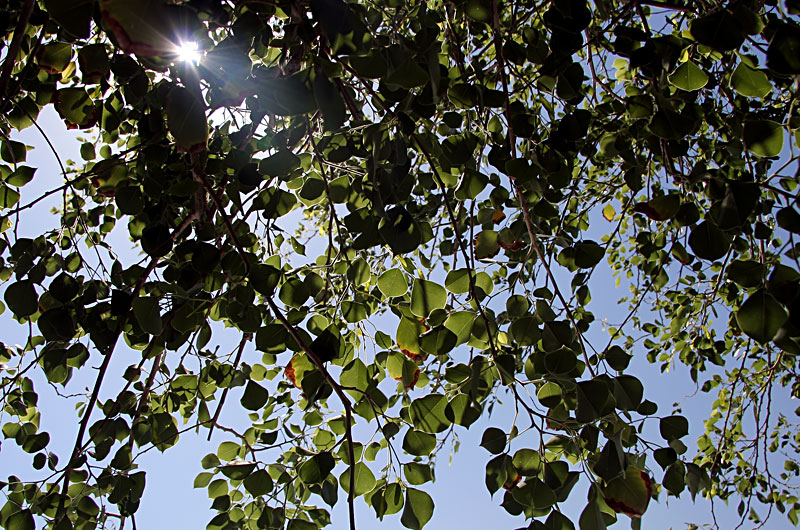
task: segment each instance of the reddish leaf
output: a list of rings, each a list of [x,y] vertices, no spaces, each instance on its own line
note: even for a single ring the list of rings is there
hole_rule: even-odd
[[[636,518],[640,517],[646,511],[653,489],[653,481],[645,471],[629,466],[624,476],[613,479],[603,488],[603,496],[605,501],[615,512],[625,514]]]
[[[647,202],[640,202],[635,204],[633,208],[634,212],[641,213],[645,215],[649,218],[655,221],[664,221],[673,218],[677,213],[680,206],[680,198],[676,193],[667,195],[656,197]]]
[[[296,372],[294,366],[294,359],[292,359],[287,365],[285,369],[285,375],[290,382],[297,388],[300,389],[301,387],[300,383],[298,382]]]

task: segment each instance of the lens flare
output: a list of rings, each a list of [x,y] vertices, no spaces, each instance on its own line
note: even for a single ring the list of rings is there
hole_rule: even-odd
[[[176,52],[179,60],[193,64],[199,63],[201,56],[197,42],[190,41],[186,41],[180,43],[177,47]]]

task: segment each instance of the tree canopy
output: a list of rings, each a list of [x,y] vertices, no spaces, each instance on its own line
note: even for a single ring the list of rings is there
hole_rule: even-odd
[[[437,454],[450,450],[446,441],[490,414],[502,399],[517,413],[483,431],[487,489],[526,528],[597,530],[631,517],[635,528],[651,498],[686,495],[729,500],[756,524],[769,514],[798,524],[798,431],[796,414],[782,405],[800,394],[800,263],[798,195],[800,4],[797,0],[552,0],[236,0],[8,0],[0,9],[3,60],[0,64],[0,265],[6,327],[16,322],[28,339],[16,346],[0,334],[0,390],[3,440],[30,455],[29,475],[3,478],[0,524],[5,530],[119,528],[138,511],[147,476],[136,460],[147,450],[180,451],[181,435],[189,431],[225,438],[194,481],[211,499],[208,529],[313,529],[328,526],[333,504],[347,503],[350,529],[356,528],[353,502],[367,502],[377,518],[394,517],[415,530],[429,522],[436,502],[426,491]],[[655,381],[636,377],[643,358],[666,371],[684,365],[692,384],[712,402],[705,425],[694,425],[675,403],[649,400]],[[36,387],[67,387],[72,377],[90,381],[77,409],[76,436],[57,450],[40,422],[49,412]],[[70,129],[85,130],[80,161],[60,160],[57,142],[36,120],[49,106]],[[62,165],[62,175],[42,175],[18,131],[38,127]],[[57,224],[34,238],[17,235],[34,214]],[[609,270],[628,294],[618,303],[596,279]],[[563,502],[589,489],[581,514],[562,513]],[[617,304],[625,311],[616,322],[594,311]]]

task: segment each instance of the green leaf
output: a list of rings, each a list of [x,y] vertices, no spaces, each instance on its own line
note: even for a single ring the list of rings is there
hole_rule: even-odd
[[[381,237],[388,244],[392,251],[398,254],[403,254],[411,252],[417,248],[422,242],[422,233],[419,224],[403,206],[399,205],[395,205],[386,212],[387,216],[381,219],[378,230]]]
[[[82,76],[84,83],[95,83],[107,77],[110,70],[111,63],[108,52],[107,45],[103,43],[96,43],[83,46],[78,53],[78,60]],[[86,160],[92,160],[96,157],[94,147],[90,142],[86,142],[82,145],[81,152],[82,157]]]
[[[612,412],[615,405],[614,397],[607,384],[604,380],[596,379],[589,381],[582,381],[577,384],[577,407],[575,417],[577,421],[585,423],[591,422],[604,416]]]
[[[326,479],[335,466],[336,463],[331,453],[323,452],[313,456],[301,464],[298,469],[298,476],[305,484],[316,484],[321,482]],[[361,472],[357,470],[356,483],[356,492],[359,492],[359,474]],[[343,485],[345,491],[349,491],[349,482]],[[355,494],[360,495],[365,492]],[[349,481],[349,473],[347,476]]]
[[[413,462],[403,465],[404,474],[407,482],[412,485],[421,485],[433,480],[433,474],[431,466]]]
[[[208,496],[211,500],[221,496],[226,495],[228,490],[227,486],[227,482],[223,479],[218,479],[211,482],[208,486]]]
[[[94,4],[94,0],[45,0],[44,3],[48,13],[55,21],[71,34],[78,38],[88,38],[90,35],[90,26]]]
[[[123,186],[116,189],[115,198],[117,206],[124,215],[135,215],[141,212],[144,208],[145,204],[144,197],[141,190],[138,186]]]
[[[281,286],[279,293],[279,297],[282,302],[289,306],[297,308],[302,307],[310,295],[306,284],[297,278],[292,278]]]
[[[412,423],[416,429],[430,433],[437,433],[442,432],[450,426],[450,422],[445,415],[445,410],[447,403],[445,396],[438,394],[431,394],[424,397],[414,400],[409,407],[409,415]]]
[[[552,408],[558,405],[562,400],[562,389],[557,383],[550,381],[552,382],[546,382],[537,392],[537,398],[542,405],[549,408]]]
[[[687,419],[683,416],[677,415],[673,415],[661,419],[659,425],[660,433],[663,438],[668,441],[675,440],[687,435],[689,431],[689,424]]]
[[[269,396],[268,390],[250,379],[248,382],[242,397],[240,401],[243,407],[249,410],[259,410],[265,406]]]
[[[517,451],[514,455],[512,461],[514,467],[519,474],[525,476],[537,476],[543,469],[541,454],[537,451],[530,449],[524,448]]]
[[[457,338],[457,345],[462,344],[468,340],[471,334],[474,321],[476,317],[475,314],[470,311],[458,311],[450,315],[445,322],[444,326],[455,334]]]
[[[521,295],[513,295],[506,299],[506,308],[510,317],[520,317],[526,314],[530,306],[530,303],[526,297]]]
[[[216,455],[222,461],[229,461],[233,460],[239,456],[241,448],[238,444],[233,442],[227,441],[221,443],[218,447]]]
[[[366,319],[368,315],[367,306],[363,303],[347,301],[343,301],[341,307],[342,315],[347,323],[356,323]]]
[[[22,165],[18,165],[14,172],[6,179],[6,183],[11,186],[19,187],[23,186],[32,180],[36,171],[36,168]],[[13,206],[7,199],[4,203],[5,207]],[[18,201],[14,201],[15,204]]]
[[[689,245],[697,257],[712,261],[720,259],[727,254],[730,246],[730,237],[708,221],[704,221],[693,228],[689,236]]]
[[[652,98],[647,95],[633,95],[627,99],[626,109],[630,117],[634,119],[646,118],[652,116],[654,111]]]
[[[763,289],[759,289],[747,299],[736,313],[736,321],[743,332],[758,342],[763,343],[771,341],[788,317],[786,310],[770,293]]]
[[[603,514],[597,502],[592,500],[590,500],[582,512],[579,521],[580,530],[605,530],[607,527]]]
[[[698,43],[706,45],[720,51],[727,51],[739,48],[745,40],[746,35],[741,23],[728,9],[719,9],[708,15],[697,18],[690,23],[690,33]]]
[[[57,91],[54,97],[54,104],[56,110],[69,128],[87,128],[91,127],[96,123],[98,114],[97,110],[92,100],[86,90],[81,87],[70,87],[61,89]]]
[[[627,367],[632,357],[631,355],[626,352],[618,345],[613,345],[604,353],[604,357],[609,366],[616,371],[624,371]]]
[[[500,429],[493,427],[489,427],[483,433],[480,445],[493,454],[501,454],[505,449],[507,441],[506,434]]]
[[[546,484],[541,480],[537,478],[528,478],[523,485],[511,489],[514,500],[523,505],[528,506],[537,510],[546,510],[553,506],[557,501],[556,493]]]
[[[657,463],[664,469],[665,469],[677,460],[677,452],[671,447],[664,447],[666,448],[661,448],[654,451],[653,455]]]
[[[180,150],[190,153],[194,153],[204,150],[208,141],[208,122],[206,116],[206,105],[198,90],[194,91],[180,86],[173,86],[170,91],[167,102],[166,111],[168,129],[174,138]]]
[[[417,382],[420,371],[416,364],[404,355],[391,353],[387,360],[387,371],[392,378],[402,382],[404,388],[409,389]]]
[[[142,330],[152,335],[160,335],[163,327],[158,297],[139,297],[134,300],[132,304],[133,313]]]
[[[24,317],[32,315],[38,311],[38,296],[32,283],[28,280],[21,280],[11,284],[6,289],[4,295],[4,299],[9,309],[18,317]]]
[[[376,79],[381,78],[385,75],[388,69],[388,64],[381,54],[379,49],[374,49],[369,54],[362,56],[352,55],[347,59],[350,65],[360,77]]]
[[[795,75],[800,74],[800,27],[795,23],[784,22],[776,24],[778,29],[774,34],[769,44],[767,52],[767,65],[769,69],[781,75]]]
[[[467,171],[462,177],[459,182],[456,190],[455,195],[458,200],[466,200],[473,199],[479,195],[489,182],[489,178],[485,175],[476,171]]]
[[[365,284],[370,278],[370,271],[369,264],[363,259],[358,259],[350,264],[346,274],[348,279],[355,285],[359,286]]]
[[[39,68],[51,74],[55,74],[63,72],[70,63],[73,52],[72,48],[69,43],[59,42],[55,42],[43,46],[37,57]]]
[[[361,392],[365,392],[369,386],[370,380],[368,369],[360,359],[354,359],[343,370],[340,377],[340,382],[342,385],[360,390]]]
[[[616,402],[616,407],[621,410],[636,410],[642,401],[644,393],[644,387],[641,381],[637,378],[631,375],[626,374],[614,378],[614,398]]]
[[[409,57],[399,65],[385,78],[385,82],[391,85],[395,85],[406,89],[410,89],[425,85],[429,81],[429,76],[428,72],[417,64],[410,54]]]
[[[300,159],[292,152],[288,150],[279,150],[274,154],[260,161],[258,167],[259,172],[268,176],[286,179],[291,172],[296,168],[300,166]]]
[[[511,457],[505,454],[502,454],[491,459],[487,464],[486,468],[485,483],[487,488],[492,495],[507,483],[510,471],[513,477],[514,470]]]
[[[464,4],[464,11],[468,17],[478,22],[488,23],[491,20],[492,14],[489,3],[482,0],[467,0]]]
[[[412,488],[407,488],[404,509],[401,518],[401,523],[407,528],[414,530],[421,530],[432,517],[434,507],[434,503],[431,497],[424,491]]]
[[[35,524],[33,516],[30,510],[25,509],[16,512],[10,515],[3,525],[6,530],[35,530]]]
[[[105,21],[113,32],[117,42],[126,53],[133,53],[146,57],[156,57],[175,53],[175,45],[172,40],[173,36],[170,26],[172,12],[165,9],[165,3],[161,0],[101,0],[100,10]]]
[[[685,91],[694,91],[705,87],[708,82],[708,75],[693,62],[688,61],[681,64],[673,73],[669,75],[669,80],[671,84]]]
[[[443,326],[437,326],[422,335],[419,339],[419,344],[422,351],[435,355],[444,355],[451,351],[457,344],[458,338],[456,334]]]
[[[412,358],[420,357],[421,349],[419,343],[419,338],[425,331],[425,327],[421,322],[409,320],[405,318],[401,318],[396,333],[396,339],[398,347],[407,355]]]
[[[352,468],[355,477],[354,482],[354,491],[353,495],[356,497],[360,496],[372,490],[376,484],[376,480],[372,472],[366,464],[362,462],[357,462],[354,467],[349,467],[340,475],[339,480],[341,486],[345,492],[349,494],[351,470]]]
[[[433,310],[444,308],[447,300],[447,293],[444,287],[434,282],[421,279],[415,279],[413,285],[411,295],[410,309],[413,314],[426,319]]]
[[[592,467],[592,471],[606,482],[609,482],[622,475],[627,466],[627,459],[619,443],[613,439],[609,439],[604,446]]]
[[[251,268],[249,279],[250,283],[255,290],[261,294],[269,297],[273,296],[275,290],[278,284],[281,274],[279,270],[269,265],[261,264],[257,264]]]
[[[668,139],[676,140],[692,133],[699,124],[699,118],[694,107],[687,105],[682,112],[678,112],[665,107],[660,107],[651,119],[648,126],[650,131],[654,134],[663,139]]]
[[[272,491],[273,487],[273,481],[269,474],[266,470],[262,469],[253,472],[244,479],[243,485],[249,494],[255,497],[265,495]]]
[[[535,318],[531,316],[525,316],[513,322],[510,328],[511,334],[515,342],[521,346],[535,346],[541,337],[541,332]]]
[[[757,156],[764,157],[771,157],[779,155],[783,148],[784,136],[784,130],[781,124],[768,120],[753,120],[745,122],[744,127],[743,139],[748,150]]]
[[[589,240],[578,243],[575,247],[574,262],[577,267],[586,269],[591,268],[598,264],[601,261],[605,254],[605,249],[596,242]]]
[[[695,499],[696,494],[702,491],[706,491],[711,485],[711,481],[704,469],[693,463],[685,463],[686,469],[685,481],[693,500]]]
[[[378,517],[382,520],[384,515],[391,515],[397,513],[402,509],[404,505],[403,488],[397,483],[390,483],[379,493],[380,497],[373,497],[372,503]]]
[[[752,68],[741,62],[734,71],[730,79],[730,85],[736,92],[747,97],[756,98],[762,98],[772,91],[772,85],[764,72]]]
[[[800,214],[792,206],[788,206],[778,211],[776,218],[778,225],[782,228],[793,233],[800,233]]]
[[[743,287],[757,287],[763,283],[765,276],[765,269],[762,263],[751,260],[737,260],[730,263],[727,269],[728,278],[732,281]],[[800,221],[800,215],[798,215],[798,221]],[[780,218],[780,211],[778,215]]]
[[[314,79],[313,86],[313,90],[316,101],[323,116],[325,130],[335,130],[339,128],[344,124],[346,117],[346,110],[344,102],[336,87],[325,77],[323,72],[319,71]]]
[[[319,528],[317,524],[307,521],[303,519],[293,518],[289,519],[286,530],[316,530]]]
[[[448,404],[445,410],[445,415],[448,420],[453,423],[467,428],[480,418],[482,409],[477,403],[466,394],[459,394],[452,399]]]
[[[475,243],[475,257],[478,259],[484,259],[494,257],[498,252],[500,247],[498,237],[499,234],[493,230],[483,230],[477,235]]]
[[[388,297],[398,297],[404,295],[408,289],[408,282],[405,274],[399,269],[389,269],[380,275],[377,281],[378,287],[383,294]]]
[[[463,294],[468,292],[470,287],[470,269],[464,268],[452,270],[447,274],[445,281],[445,286],[448,291],[455,294]]]
[[[680,461],[676,461],[667,468],[662,484],[672,495],[679,496],[685,488],[685,465]]]
[[[679,194],[673,193],[657,196],[646,202],[641,202],[634,205],[633,211],[645,214],[650,219],[656,221],[665,221],[674,218],[679,211],[681,199]]]
[[[414,456],[427,456],[432,452],[436,445],[436,436],[425,432],[409,429],[404,437],[402,445],[404,451]]]
[[[234,461],[226,465],[219,468],[223,475],[233,480],[243,480],[250,475],[255,468],[256,464],[251,462],[241,461]]]

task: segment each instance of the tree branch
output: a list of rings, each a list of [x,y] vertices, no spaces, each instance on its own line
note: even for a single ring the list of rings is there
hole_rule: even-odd
[[[7,93],[8,85],[21,45],[24,34],[34,7],[34,0],[25,0],[19,18],[15,27],[13,38],[7,50],[6,57],[4,62],[0,71],[0,96],[3,100],[0,104],[0,113],[4,110],[10,97]]]
[[[348,494],[348,502],[350,522],[350,530],[355,530],[355,515],[354,502],[355,480],[355,460],[352,433],[352,403],[339,384],[330,374],[320,359],[305,342],[296,329],[289,321],[271,297],[265,297],[272,312],[328,382],[341,401],[345,410],[346,420],[346,436],[350,461],[350,486]],[[246,268],[246,276],[250,273],[250,265],[248,257],[218,196],[214,193],[206,176],[197,162],[192,169],[194,174],[211,196],[223,221],[225,228]]]
[[[214,428],[218,420],[230,389],[230,385],[224,389],[220,399],[220,401],[213,416],[209,426],[209,432],[207,438],[210,442]],[[245,345],[253,336],[249,333],[244,333],[238,347],[236,356],[233,365],[233,371],[235,371],[240,361]]]
[[[104,378],[123,328],[123,319],[118,322],[114,342],[109,346],[99,370],[92,393],[81,420],[70,460],[64,473],[63,483],[55,518],[58,522],[65,516],[64,506],[68,491],[70,477],[75,466],[75,462],[82,451],[83,439]],[[154,257],[146,270],[139,279],[132,294],[134,301],[138,296],[138,294],[147,278],[155,268],[159,259]]]

